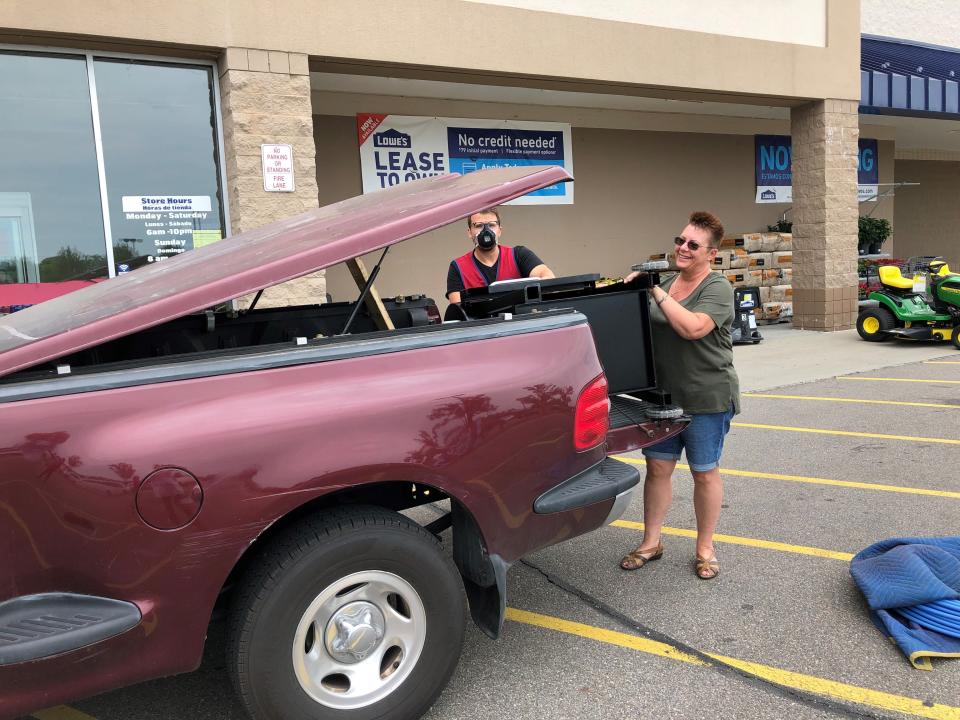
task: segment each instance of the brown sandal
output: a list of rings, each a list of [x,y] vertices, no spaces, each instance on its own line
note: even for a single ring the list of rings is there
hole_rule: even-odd
[[[636,570],[642,567],[647,563],[661,558],[663,554],[663,546],[661,542],[655,548],[643,551],[638,547],[623,557],[620,562],[621,569],[629,571]]]
[[[698,578],[702,580],[707,580],[715,578],[720,574],[720,563],[715,553],[712,558],[704,558],[698,555],[695,556],[695,572]],[[702,574],[707,571],[710,574]]]

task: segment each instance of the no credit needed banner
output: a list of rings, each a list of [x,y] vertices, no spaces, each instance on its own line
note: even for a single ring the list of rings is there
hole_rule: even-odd
[[[755,157],[756,203],[792,203],[792,141],[790,136],[770,135],[755,135]],[[858,149],[858,197],[860,202],[876,200],[878,195],[878,145],[876,139],[860,139]]]
[[[486,168],[525,165],[558,165],[573,173],[570,124],[558,123],[403,116],[363,113],[356,117],[364,194],[428,176],[455,172],[463,174]],[[573,188],[571,183],[558,183],[515,200],[510,204],[573,204]]]

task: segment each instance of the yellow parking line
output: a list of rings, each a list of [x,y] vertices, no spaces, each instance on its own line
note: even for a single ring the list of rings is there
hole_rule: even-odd
[[[871,433],[813,428],[735,422],[730,424],[735,427],[773,430],[842,436],[904,441],[960,445],[960,440],[944,438],[936,438],[916,436],[904,436],[887,434]]]
[[[707,663],[668,644],[629,634],[600,628],[514,608],[509,606],[506,610],[506,619],[518,622],[588,638],[642,652],[668,658],[695,665],[706,666]]]
[[[881,484],[847,481],[805,476],[750,471],[721,468],[721,475],[766,479],[771,479],[822,485],[869,490],[901,493],[960,499],[960,492],[938,490]],[[621,456],[616,456],[619,461],[637,465],[646,465],[643,460]],[[688,465],[678,463],[677,468],[689,471]]]
[[[720,534],[713,535],[715,542],[726,543],[813,556],[849,562],[854,554],[807,546],[802,546],[744,537]],[[669,535],[696,538],[697,532],[693,530],[667,527],[663,527],[661,531],[664,535]],[[610,526],[642,531],[645,523],[622,520],[617,520],[612,522]]]
[[[750,674],[781,686],[839,700],[935,720],[960,720],[960,707],[937,704],[927,704],[921,700],[844,683],[713,653],[704,653],[716,661],[735,667]],[[702,661],[671,646],[626,633],[619,632],[509,607],[506,612],[506,618],[512,621],[576,636],[676,660],[690,664],[703,665]]]
[[[960,410],[960,405],[932,403],[899,401],[862,399],[854,398],[844,398],[820,396],[787,395],[756,393],[742,393],[743,397],[818,401],[839,402],[862,404],[875,404],[918,407],[944,408]]]
[[[937,364],[956,365],[960,365],[960,361],[924,361],[923,365],[924,364]]]
[[[41,720],[97,720],[89,715],[69,706],[62,705],[55,707],[38,711],[32,713],[31,717]]]
[[[841,376],[837,376],[837,380],[868,381],[891,382],[924,383],[927,384],[960,384],[960,380],[942,380],[926,379],[904,378],[865,377]]]

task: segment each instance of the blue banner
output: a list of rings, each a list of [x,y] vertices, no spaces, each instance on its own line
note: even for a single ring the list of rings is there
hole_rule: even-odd
[[[449,157],[473,158],[483,156],[495,156],[517,160],[536,161],[541,164],[548,164],[552,161],[562,163],[564,158],[563,135],[560,131],[448,127],[447,132]]]
[[[790,136],[774,135],[755,135],[755,165],[756,203],[792,203],[792,144]],[[878,143],[876,139],[860,139],[858,150],[858,195],[860,201],[873,200],[877,197],[879,172]]]
[[[877,185],[879,181],[878,160],[878,144],[876,139],[859,139],[858,168],[858,185]]]
[[[792,144],[790,136],[767,135],[755,135],[755,163],[756,185],[761,186],[790,186],[792,182]]]
[[[481,169],[525,165],[564,165],[564,140],[562,132],[549,130],[527,130],[504,128],[447,127],[447,140],[450,171],[464,174]],[[559,183],[531,193],[528,195],[545,197],[565,195],[565,183]]]

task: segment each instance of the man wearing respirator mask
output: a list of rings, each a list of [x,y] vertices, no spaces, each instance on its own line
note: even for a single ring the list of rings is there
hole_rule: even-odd
[[[461,292],[465,289],[487,286],[496,281],[533,277],[544,279],[553,278],[554,274],[533,251],[523,246],[510,247],[499,244],[502,228],[499,211],[496,207],[473,214],[467,218],[468,236],[474,245],[471,251],[451,261],[448,272],[446,295],[450,303],[460,303]]]

